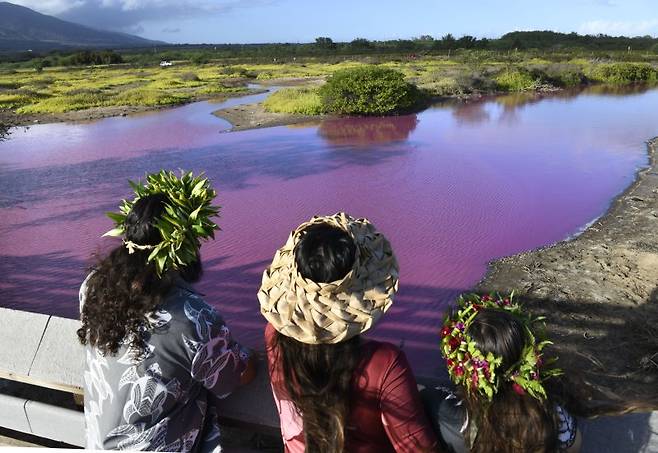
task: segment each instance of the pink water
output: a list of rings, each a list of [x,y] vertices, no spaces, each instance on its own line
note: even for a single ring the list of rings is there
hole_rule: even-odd
[[[108,119],[86,124],[54,124],[15,129],[8,141],[0,143],[0,306],[76,318],[78,289],[93,252],[116,245],[116,240],[99,238],[112,224],[102,213],[116,208],[120,199],[131,195],[126,181],[163,168],[205,171],[219,190],[222,232],[202,249],[206,272],[199,288],[227,319],[239,340],[259,348],[264,324],[256,297],[261,273],[292,228],[315,214],[329,214],[341,210],[371,219],[391,240],[401,265],[401,290],[391,311],[371,335],[403,345],[418,372],[435,374],[439,369],[437,333],[445,308],[455,295],[473,285],[485,274],[487,261],[565,239],[605,212],[612,198],[630,185],[638,168],[647,164],[645,141],[658,134],[658,89],[622,94],[590,91],[536,99],[509,97],[452,106],[439,106],[409,117],[327,120],[318,126],[273,128],[222,134],[229,124],[208,114],[222,105],[203,102],[146,115]],[[229,105],[257,100],[259,96],[228,101]]]

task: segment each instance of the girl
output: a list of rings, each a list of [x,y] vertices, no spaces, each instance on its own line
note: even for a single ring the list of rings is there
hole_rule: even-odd
[[[227,327],[217,312],[204,301],[191,285],[200,278],[199,240],[209,237],[217,226],[209,220],[219,209],[210,205],[215,193],[206,180],[187,174],[178,179],[173,173],[164,171],[147,177],[147,185],[134,185],[136,196],[133,201],[124,201],[119,214],[110,214],[118,226],[108,234],[123,236],[123,242],[98,263],[81,287],[80,296],[82,326],[78,331],[79,340],[86,345],[87,360],[84,378],[87,448],[180,451],[211,451],[219,448],[219,432],[213,398],[227,396],[238,384],[248,382],[253,376],[254,367],[247,351],[234,342]]]
[[[429,451],[436,448],[437,441],[423,410],[414,378],[403,352],[391,344],[365,340],[360,335],[372,327],[390,307],[398,287],[398,265],[388,241],[365,219],[355,219],[343,213],[332,216],[314,218],[293,232],[285,245],[278,250],[271,265],[264,273],[259,296],[262,314],[268,321],[265,336],[272,387],[280,416],[283,439],[287,452],[350,452]]]
[[[469,295],[460,297],[456,312],[446,319],[442,332],[442,350],[451,380],[456,386],[456,395],[446,391],[442,397],[425,398],[437,433],[448,451],[488,453],[567,452],[571,453],[579,451],[581,439],[575,420],[547,394],[544,388],[544,380],[561,372],[551,368],[544,361],[542,350],[549,342],[536,340],[532,325],[540,319],[533,320],[510,298]]]

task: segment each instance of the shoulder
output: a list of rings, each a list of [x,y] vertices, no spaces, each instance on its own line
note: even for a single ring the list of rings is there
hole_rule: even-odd
[[[166,320],[171,323],[190,337],[196,337],[197,340],[207,339],[209,331],[223,328],[224,324],[224,320],[218,312],[204,300],[202,296],[189,285],[180,285],[176,284],[172,288],[166,298],[164,303],[159,310],[155,311],[154,315],[162,320]]]
[[[371,340],[364,340],[361,346],[361,352],[362,358],[361,367],[366,374],[372,377],[377,381],[384,381],[401,377],[403,375],[411,372],[410,367],[405,354],[400,348],[390,343]]]
[[[402,360],[406,365],[406,357],[403,351],[396,346],[390,343],[371,340],[364,340],[361,347],[363,359],[368,363],[374,365],[393,364]]]

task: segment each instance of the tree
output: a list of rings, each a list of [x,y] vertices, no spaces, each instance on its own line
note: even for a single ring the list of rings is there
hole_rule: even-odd
[[[316,37],[315,42],[316,46],[322,49],[335,49],[336,45],[331,38],[327,37]]]
[[[445,49],[451,50],[456,48],[456,40],[452,34],[449,33],[445,35],[441,38],[442,46]]]
[[[371,42],[368,40],[364,38],[357,38],[350,42],[350,48],[354,50],[360,51],[369,50],[373,47]]]
[[[475,37],[469,35],[465,35],[458,40],[456,42],[456,46],[457,48],[468,49],[474,48],[476,44],[477,40]]]

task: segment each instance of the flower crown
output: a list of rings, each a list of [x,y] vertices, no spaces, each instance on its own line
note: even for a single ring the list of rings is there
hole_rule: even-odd
[[[214,238],[214,230],[220,228],[209,219],[218,214],[220,207],[210,205],[217,192],[210,187],[208,179],[181,171],[181,178],[177,177],[173,172],[163,170],[158,173],[146,175],[146,185],[129,181],[136,195],[132,201],[122,200],[118,213],[108,212],[107,216],[115,222],[115,227],[102,236],[123,236],[125,232],[125,220],[136,202],[140,199],[155,194],[166,194],[167,200],[164,205],[164,212],[158,220],[156,227],[161,232],[162,241],[155,245],[138,245],[124,238],[123,242],[131,254],[136,250],[151,250],[146,262],[155,261],[158,276],[170,269],[177,269],[196,261],[201,239]]]
[[[457,309],[451,315],[447,316],[441,331],[441,350],[446,362],[451,380],[457,385],[463,386],[470,395],[477,394],[490,402],[503,382],[511,382],[515,392],[521,395],[527,393],[541,401],[547,397],[543,384],[544,379],[561,374],[558,368],[547,369],[546,365],[553,363],[555,359],[544,362],[543,349],[550,341],[537,341],[532,331],[534,325],[543,321],[542,317],[533,318],[524,312],[520,304],[513,301],[514,292],[504,298],[497,294],[481,296],[474,294],[461,295],[457,301]],[[468,329],[480,310],[485,308],[506,311],[514,315],[523,325],[526,332],[526,343],[522,351],[519,361],[506,370],[499,370],[502,363],[502,357],[498,357],[490,352],[486,354],[479,350],[475,342],[468,334]]]

